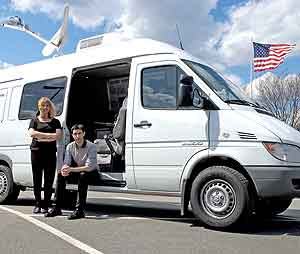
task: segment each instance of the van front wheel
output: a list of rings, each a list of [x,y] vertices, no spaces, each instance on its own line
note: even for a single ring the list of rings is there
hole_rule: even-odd
[[[248,190],[248,181],[242,174],[231,168],[224,166],[212,166],[199,173],[192,185],[191,194],[191,204],[193,212],[202,222],[208,226],[216,228],[223,228],[233,226],[247,217],[250,213],[250,200]]]
[[[12,174],[9,168],[3,165],[0,165],[0,203],[7,201],[13,190],[13,185],[14,185],[13,181]]]

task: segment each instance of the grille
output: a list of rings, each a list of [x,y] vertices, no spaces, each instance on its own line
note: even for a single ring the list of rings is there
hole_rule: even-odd
[[[243,132],[238,132],[238,134],[241,140],[242,139],[253,140],[257,140],[257,138],[255,134]]]

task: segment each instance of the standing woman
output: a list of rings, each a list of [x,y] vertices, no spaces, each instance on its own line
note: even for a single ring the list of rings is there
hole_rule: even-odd
[[[41,97],[38,102],[38,111],[37,116],[32,119],[29,126],[29,133],[32,138],[32,142],[30,147],[31,151],[31,157],[35,202],[35,206],[32,213],[46,213],[51,204],[52,188],[56,170],[56,141],[60,139],[62,127],[58,119],[55,118],[56,112],[53,104],[49,98],[45,97]],[[41,194],[43,172],[44,174],[44,202],[42,205]]]

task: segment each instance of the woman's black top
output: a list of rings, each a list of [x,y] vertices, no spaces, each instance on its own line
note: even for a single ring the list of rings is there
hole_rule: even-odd
[[[62,128],[60,123],[58,119],[53,118],[50,122],[42,122],[36,117],[31,120],[31,121],[29,125],[29,129],[31,128],[39,132],[48,133],[55,133],[57,129],[61,129]],[[32,150],[39,150],[43,149],[43,150],[47,149],[47,151],[52,151],[56,152],[56,141],[46,142],[40,142],[35,138],[33,138],[32,141],[30,148]]]

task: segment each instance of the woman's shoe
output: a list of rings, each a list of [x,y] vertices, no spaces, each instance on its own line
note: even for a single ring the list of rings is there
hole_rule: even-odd
[[[33,213],[36,214],[41,212],[41,208],[39,206],[35,206],[33,210]]]

